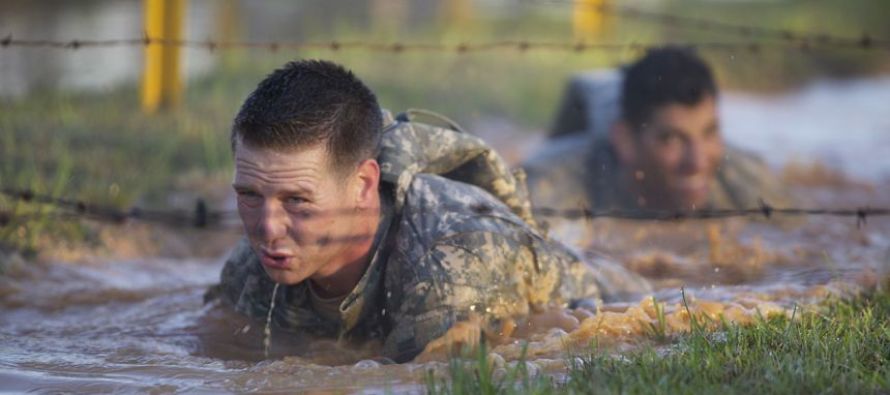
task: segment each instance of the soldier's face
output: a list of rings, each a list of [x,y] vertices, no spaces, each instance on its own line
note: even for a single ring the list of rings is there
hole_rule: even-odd
[[[361,223],[363,217],[356,215],[344,215],[355,211],[356,205],[351,178],[338,175],[328,164],[328,154],[322,145],[291,152],[254,148],[238,143],[235,150],[235,176],[233,186],[237,195],[238,211],[251,245],[271,279],[281,284],[295,284],[318,276],[323,277],[344,262],[354,258],[354,250],[364,239],[348,242],[358,232],[366,232],[368,228]]]
[[[646,206],[656,208],[683,209],[693,209],[702,207],[707,201],[724,148],[717,117],[716,100],[711,96],[694,105],[670,104],[659,109],[654,113],[650,123],[637,133],[634,177],[642,186],[647,199]]]

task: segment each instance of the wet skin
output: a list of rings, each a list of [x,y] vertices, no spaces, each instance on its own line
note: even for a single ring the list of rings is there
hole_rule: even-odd
[[[238,211],[250,243],[270,278],[277,283],[292,285],[309,279],[319,293],[326,297],[344,295],[353,289],[364,272],[379,219],[379,197],[377,191],[379,168],[375,160],[366,160],[344,174],[331,166],[326,149],[321,144],[307,148],[292,150],[275,150],[250,147],[239,142],[235,150],[235,174],[233,187],[237,195]]]
[[[675,209],[692,210],[703,207],[706,203],[724,150],[724,144],[720,133],[716,102],[713,97],[708,97],[694,105],[670,104],[657,109],[649,122],[632,131],[624,122],[617,127],[614,138],[619,156],[627,171],[628,181],[637,195],[642,206],[655,209]]]

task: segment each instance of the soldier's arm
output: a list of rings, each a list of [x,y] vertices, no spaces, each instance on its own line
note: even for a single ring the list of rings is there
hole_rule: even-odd
[[[757,208],[761,199],[775,207],[789,207],[795,204],[789,192],[784,186],[777,175],[758,155],[735,147],[729,146],[720,170],[718,177],[736,208]]]
[[[435,295],[431,294],[426,284],[419,284],[406,296],[406,300],[393,322],[393,329],[386,338],[384,344],[384,355],[400,363],[411,361],[424,350],[428,343],[443,336],[458,320],[458,310],[453,306],[441,303]]]
[[[482,328],[488,328],[495,320],[527,315],[530,304],[545,305],[552,301],[568,302],[573,298],[595,296],[597,287],[584,264],[550,249],[550,245],[526,229],[506,228],[501,232],[479,231],[462,233],[440,241],[418,262],[409,264],[411,273],[399,283],[404,284],[402,301],[393,320],[392,330],[385,343],[384,349],[387,356],[398,361],[410,360],[435,339],[436,350],[427,349],[440,355],[457,350],[463,345],[475,346]]]
[[[384,347],[384,355],[400,363],[412,360],[431,342],[444,336],[456,323],[469,321],[471,316],[485,309],[484,298],[490,289],[481,283],[489,276],[480,275],[480,269],[493,270],[492,262],[484,262],[478,254],[459,246],[444,243],[433,246],[420,262],[412,263],[409,270],[414,281],[404,283],[400,305],[392,320],[392,329],[385,340]],[[442,346],[446,348],[461,347],[458,343],[465,342],[472,345],[474,339],[452,334],[451,339],[456,343]]]

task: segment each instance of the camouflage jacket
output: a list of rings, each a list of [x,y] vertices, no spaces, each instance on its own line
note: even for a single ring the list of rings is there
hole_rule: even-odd
[[[593,210],[619,209],[624,210],[639,209],[637,196],[633,195],[625,183],[628,178],[619,164],[613,148],[607,139],[595,137],[584,132],[550,140],[547,146],[523,164],[528,178],[528,186],[533,206],[561,209],[587,208]],[[787,205],[790,199],[767,165],[755,155],[728,145],[709,194],[707,208],[738,209],[759,207],[760,199],[778,207]],[[585,225],[581,222],[550,218],[541,220],[560,239],[574,243],[572,239],[583,233],[578,230]]]
[[[473,312],[493,320],[527,313],[530,306],[554,303],[565,304],[575,299],[600,297],[600,285],[609,281],[564,246],[544,238],[521,217],[528,214],[528,203],[517,187],[523,185],[509,173],[500,158],[475,137],[453,131],[415,123],[400,123],[384,133],[383,149],[378,159],[382,168],[381,198],[389,203],[391,214],[381,223],[369,266],[358,284],[340,305],[341,318],[339,322],[328,321],[313,310],[307,283],[279,287],[272,318],[281,327],[345,339],[381,339],[385,356],[399,362],[411,360],[432,340],[444,334],[456,321],[466,319]],[[254,318],[266,318],[274,285],[245,241],[241,242],[225,264],[217,294],[241,312]],[[454,181],[476,176],[471,183]]]

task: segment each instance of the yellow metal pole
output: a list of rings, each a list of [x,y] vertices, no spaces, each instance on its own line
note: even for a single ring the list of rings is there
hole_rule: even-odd
[[[154,112],[161,108],[175,107],[181,101],[182,84],[180,76],[180,46],[168,45],[183,39],[185,9],[185,0],[143,0],[144,6],[144,21],[146,35],[153,40],[145,49],[145,63],[142,82],[142,106],[144,111],[149,113]]]
[[[601,9],[607,5],[608,0],[580,0],[574,2],[573,13],[573,29],[576,40],[585,40],[599,38],[605,29],[605,21],[604,14]]]

